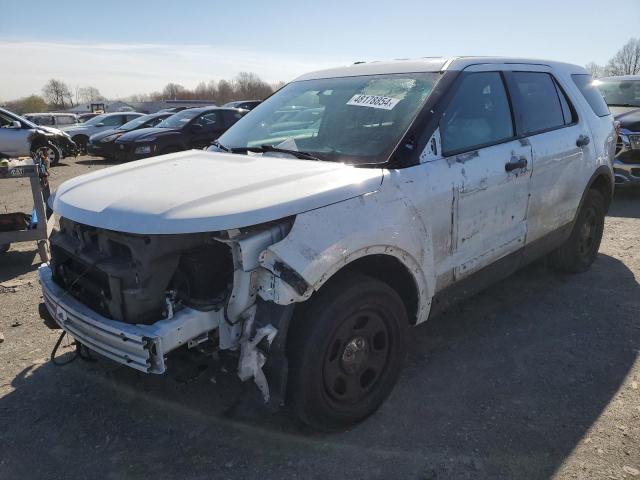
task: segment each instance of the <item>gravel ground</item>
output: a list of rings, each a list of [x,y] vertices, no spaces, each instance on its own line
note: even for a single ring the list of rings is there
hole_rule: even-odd
[[[600,257],[588,273],[573,276],[554,273],[541,264],[533,265],[413,331],[407,365],[393,394],[377,413],[362,424],[343,434],[322,435],[300,429],[284,412],[270,413],[259,408],[253,385],[238,382],[231,367],[203,355],[183,353],[174,356],[167,376],[147,376],[102,359],[95,362],[76,361],[61,368],[47,360],[59,333],[46,329],[37,315],[41,296],[36,280],[37,259],[35,244],[18,244],[0,258],[0,388],[0,475],[3,479],[34,478],[227,478],[231,479],[338,478],[360,479],[539,478],[640,479],[640,284],[640,192],[618,193],[607,221]],[[26,182],[0,181],[0,199],[9,211],[30,211],[29,191]],[[66,179],[105,166],[105,161],[82,157],[52,169],[53,188]],[[70,358],[71,348],[63,348],[60,359]]]

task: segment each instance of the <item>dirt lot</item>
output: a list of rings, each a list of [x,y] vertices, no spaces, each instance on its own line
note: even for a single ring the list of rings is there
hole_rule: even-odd
[[[601,254],[590,272],[576,276],[560,275],[538,263],[413,331],[407,367],[391,397],[373,417],[344,434],[321,435],[301,430],[283,413],[267,413],[256,407],[253,385],[238,382],[231,368],[226,371],[209,357],[182,354],[173,358],[169,375],[146,376],[103,359],[90,363],[79,360],[63,367],[54,366],[47,358],[59,334],[44,327],[37,313],[41,299],[35,271],[39,262],[34,244],[18,244],[0,258],[0,331],[5,339],[0,345],[0,478],[257,478],[442,479],[457,478],[640,478],[640,193],[617,194],[607,221]],[[30,211],[27,183],[1,181],[0,198],[9,211]],[[53,169],[52,184],[104,166],[105,162],[84,157]]]

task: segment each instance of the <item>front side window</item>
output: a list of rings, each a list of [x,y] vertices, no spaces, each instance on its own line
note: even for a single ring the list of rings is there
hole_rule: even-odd
[[[574,82],[588,103],[595,114],[601,117],[610,115],[610,112],[607,103],[603,97],[603,94],[597,89],[597,81],[594,82],[591,75],[587,74],[573,74],[571,76]]]
[[[202,112],[195,109],[187,109],[179,112],[167,118],[161,122],[157,126],[160,128],[182,128],[192,120],[198,116]]]
[[[53,126],[54,124],[54,120],[52,116],[47,115],[45,116],[28,116],[24,117],[31,121],[37,125],[46,126]]]
[[[555,81],[550,74],[542,72],[513,72],[513,78],[515,86],[515,94],[518,98],[517,116],[524,134],[532,134],[560,127],[573,122],[567,104],[567,122],[565,122],[565,115],[561,99],[564,93],[557,89]]]
[[[427,72],[329,78],[294,82],[287,85],[263,102],[242,118],[219,139],[219,143],[230,149],[259,149],[265,146],[286,145],[286,149],[306,152],[321,160],[342,162],[352,164],[378,164],[386,162],[422,107],[440,77],[440,73]]]
[[[497,72],[481,72],[464,75],[450,103],[443,114],[440,123],[440,131],[443,151],[445,155],[501,142],[514,136],[513,124],[509,102],[501,75]]]
[[[211,112],[202,115],[193,122],[194,125],[198,125],[202,126],[206,130],[210,130],[216,128],[217,118],[218,120],[217,113]]]
[[[608,106],[623,107],[629,107],[640,108],[640,80],[626,80],[604,79],[593,82],[595,86],[600,92],[604,98],[604,100]]]

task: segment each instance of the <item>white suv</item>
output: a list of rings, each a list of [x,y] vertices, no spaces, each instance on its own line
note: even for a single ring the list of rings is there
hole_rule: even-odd
[[[61,327],[93,351],[146,373],[163,373],[169,364],[171,350],[210,341],[221,351],[237,352],[239,378],[254,379],[266,401],[290,404],[297,417],[318,429],[341,429],[372,414],[391,391],[404,360],[407,329],[421,323],[446,306],[548,253],[556,267],[573,272],[585,271],[596,258],[614,183],[611,164],[616,143],[612,116],[597,116],[578,86],[587,74],[582,67],[554,62],[499,58],[446,58],[367,63],[302,75],[259,105],[220,137],[212,152],[193,151],[170,154],[95,172],[66,182],[59,188],[52,208],[61,216],[60,230],[52,239],[52,262],[39,268],[45,303]],[[309,115],[283,121],[282,111],[309,109]]]

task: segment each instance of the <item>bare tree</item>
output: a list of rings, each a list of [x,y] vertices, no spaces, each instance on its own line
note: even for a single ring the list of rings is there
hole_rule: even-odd
[[[640,74],[640,38],[632,38],[625,44],[607,64],[606,69],[606,73],[609,75],[631,75]]]
[[[270,95],[273,91],[271,86],[259,78],[259,76],[254,73],[244,72],[240,72],[234,79],[235,95],[237,99],[244,100],[262,99]]]
[[[195,88],[194,93],[195,99],[204,100],[215,100],[217,96],[217,91],[216,82],[212,80],[206,83],[201,81]]]
[[[585,64],[585,69],[589,72],[594,79],[599,78],[605,75],[605,67],[594,62],[591,62],[586,65]]]
[[[72,107],[73,103],[71,93],[69,88],[63,81],[55,79],[50,79],[42,89],[43,95],[46,101],[55,108],[61,108],[63,109],[67,107],[67,101]]]
[[[103,96],[102,96],[97,88],[90,86],[86,86],[88,87],[83,87],[78,89],[78,94],[77,103],[92,103],[105,100]]]
[[[234,88],[230,82],[224,79],[219,81],[217,87],[217,91],[216,102],[221,105],[228,102],[233,100],[235,95]]]
[[[163,92],[163,96],[167,99],[176,100],[186,92],[186,88],[181,85],[174,83],[169,83],[164,87]]]

